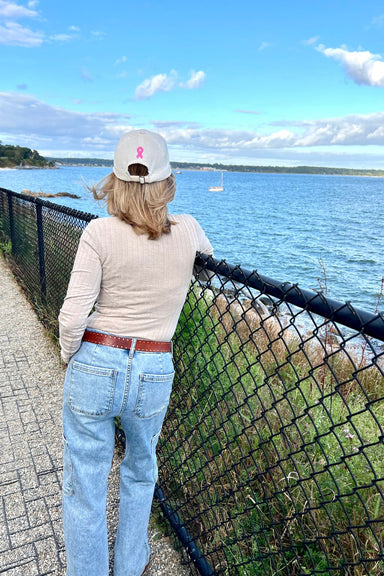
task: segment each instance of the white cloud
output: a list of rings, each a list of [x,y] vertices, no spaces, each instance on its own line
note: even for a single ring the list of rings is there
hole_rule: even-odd
[[[28,7],[22,6],[14,2],[5,0],[0,0],[0,21],[3,19],[4,23],[0,25],[0,44],[13,46],[30,47],[40,46],[44,40],[44,33],[34,31],[18,23],[17,20],[28,18],[36,18],[39,14],[34,10],[35,4],[29,3]]]
[[[374,27],[378,28],[382,28],[384,25],[384,14],[380,14],[379,16],[373,18],[371,24]]]
[[[44,34],[40,32],[35,32],[15,22],[7,22],[4,26],[0,25],[0,44],[25,47],[36,47],[41,45],[44,40]]]
[[[311,155],[317,158],[319,165],[327,165],[327,158],[337,158],[333,165],[345,166],[344,157],[355,158],[365,154],[365,165],[369,166],[369,154],[379,162],[379,150],[384,144],[384,112],[367,115],[353,115],[337,118],[328,118],[305,122],[281,122],[269,125],[263,130],[232,130],[205,128],[192,122],[154,121],[146,127],[160,131],[170,144],[171,157],[175,158],[175,154],[187,160],[207,158],[211,161],[221,161],[231,163],[258,163],[260,158],[299,162],[309,164]],[[0,131],[4,142],[25,145],[42,151],[47,150],[60,154],[72,150],[84,155],[110,157],[118,139],[123,132],[132,128],[132,120],[128,114],[104,113],[85,113],[52,106],[24,93],[16,92],[2,92],[0,96]],[[384,156],[381,152],[381,162],[384,163]]]
[[[263,41],[258,48],[258,51],[261,52],[265,50],[266,48],[270,47],[270,43]]]
[[[31,142],[31,146],[37,149],[48,148],[59,150],[70,150],[97,151],[101,146],[100,142],[104,142],[101,149],[111,151],[122,133],[131,128],[129,114],[99,113],[83,113],[52,106],[31,96],[14,92],[1,92],[0,97],[0,129],[3,141],[12,141],[16,143]]]
[[[280,122],[280,128],[267,134],[253,131],[219,130],[208,129],[170,130],[167,135],[171,142],[204,149],[214,149],[228,152],[237,151],[257,152],[263,149],[291,149],[321,147],[355,146],[384,145],[384,113],[376,113],[369,115],[354,115],[338,118],[324,119],[308,122]]]
[[[321,119],[316,121],[306,122],[286,123],[285,126],[293,126],[296,130],[295,147],[322,146],[360,146],[373,145],[382,146],[384,143],[384,130],[380,130],[384,123],[384,112],[380,112],[367,115],[350,115],[339,118]]]
[[[201,70],[196,72],[192,70],[190,74],[190,79],[185,83],[180,83],[179,86],[186,89],[194,89],[198,88],[204,83],[206,76],[206,74],[202,71]]]
[[[316,44],[318,42],[319,38],[318,36],[313,36],[315,37],[311,37],[304,41],[303,44],[310,46]]]
[[[316,49],[326,56],[335,59],[341,63],[347,75],[351,77],[356,84],[363,85],[377,86],[381,87],[384,86],[384,63],[381,55],[373,54],[368,51],[358,51],[350,52],[343,48],[327,48],[320,44]]]
[[[384,142],[384,127],[382,126],[380,126],[367,135],[367,141],[369,142],[380,140]]]
[[[171,144],[186,146],[194,149],[207,150],[214,150],[227,153],[232,153],[234,162],[239,154],[253,154],[258,150],[267,148],[272,149],[291,147],[295,145],[295,134],[287,130],[280,130],[271,134],[261,134],[254,131],[225,130],[219,129],[193,129],[176,129],[167,131],[166,135],[167,141]]]
[[[115,61],[115,65],[119,65],[119,64],[127,62],[127,57],[125,56],[121,56],[123,57],[119,58]]]
[[[155,128],[161,131],[170,128],[196,128],[194,129],[200,128],[200,124],[194,121],[176,121],[174,120],[170,121],[156,120],[152,120],[151,123]]]
[[[89,74],[88,70],[83,67],[81,72],[81,76],[84,81],[89,82],[93,82],[94,80],[90,73]]]
[[[62,33],[50,35],[49,38],[50,41],[59,42],[69,42],[76,38],[78,38],[80,30],[81,29],[75,26],[70,26],[68,29],[70,33]]]
[[[60,42],[67,42],[72,40],[73,38],[73,36],[68,34],[56,34],[56,35],[49,36],[50,40]]]
[[[25,7],[15,3],[4,0],[0,0],[0,18],[7,19],[34,18],[39,14],[34,10],[29,9],[34,7],[29,4],[29,8],[25,8]]]
[[[38,3],[36,0],[28,2],[26,7],[11,1],[4,0],[0,0],[0,22],[3,21],[0,25],[0,44],[12,46],[31,47],[39,47],[45,42],[67,42],[72,40],[80,30],[77,26],[72,26],[68,29],[73,34],[61,33],[53,34],[48,36],[43,32],[34,30],[19,23],[18,21],[27,18],[36,18],[40,16],[35,9]]]
[[[143,81],[136,89],[135,96],[137,100],[147,99],[154,95],[155,93],[160,92],[166,92],[172,90],[177,84],[177,74],[173,69],[170,74],[159,74]]]
[[[102,40],[106,35],[106,33],[102,31],[93,30],[92,32],[91,30],[91,34],[93,37],[94,38],[98,40]]]
[[[148,99],[158,92],[167,92],[176,88],[190,89],[188,90],[199,88],[203,83],[206,77],[205,71],[191,71],[189,80],[185,82],[180,82],[178,78],[178,74],[174,69],[168,74],[159,74],[151,77],[143,81],[135,90],[135,97],[137,100]]]

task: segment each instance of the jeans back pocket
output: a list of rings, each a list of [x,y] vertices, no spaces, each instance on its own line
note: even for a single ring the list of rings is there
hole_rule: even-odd
[[[68,404],[73,411],[90,416],[102,416],[107,414],[112,410],[117,372],[117,370],[89,365],[74,360],[71,367],[68,395]]]
[[[140,374],[140,379],[137,403],[136,402],[135,413],[141,418],[150,418],[166,410],[168,406],[170,395],[171,395],[174,372],[167,374]]]

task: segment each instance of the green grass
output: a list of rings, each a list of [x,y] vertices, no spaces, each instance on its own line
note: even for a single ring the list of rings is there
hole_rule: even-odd
[[[345,574],[345,565],[372,560],[349,568],[351,574],[384,574],[384,563],[376,559],[383,545],[384,527],[383,475],[384,445],[380,440],[384,427],[383,375],[362,353],[358,345],[353,356],[331,340],[329,326],[324,331],[324,339],[315,341],[310,334],[300,340],[279,324],[276,318],[258,318],[250,304],[228,303],[224,298],[218,299],[196,289],[189,294],[175,339],[176,386],[160,449],[161,479],[177,506],[182,504],[184,519],[207,555],[223,574],[247,576],[271,574]]]
[[[2,255],[3,255],[5,259],[9,259],[10,255],[11,257],[12,249],[12,243],[9,241],[0,241],[0,251]]]

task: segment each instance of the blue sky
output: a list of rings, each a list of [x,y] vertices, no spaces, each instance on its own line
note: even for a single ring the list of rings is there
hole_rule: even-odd
[[[46,155],[111,158],[119,136],[128,129],[142,127],[160,132],[168,139],[171,160],[261,165],[313,165],[384,169],[384,3],[380,1],[323,0],[319,2],[304,0],[244,0],[240,3],[218,0],[185,2],[170,0],[115,0],[108,3],[84,0],[60,2],[49,0],[0,0],[0,138],[4,143],[28,146]]]

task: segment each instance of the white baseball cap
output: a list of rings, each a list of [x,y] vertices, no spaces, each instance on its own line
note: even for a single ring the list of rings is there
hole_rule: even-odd
[[[126,181],[131,181],[145,183],[157,182],[165,179],[170,176],[172,172],[170,167],[168,151],[166,142],[161,135],[144,129],[130,131],[124,134],[120,139],[115,150],[113,171],[117,178]],[[148,175],[144,176],[131,175],[129,172],[129,165],[138,163],[146,166],[148,170]]]

